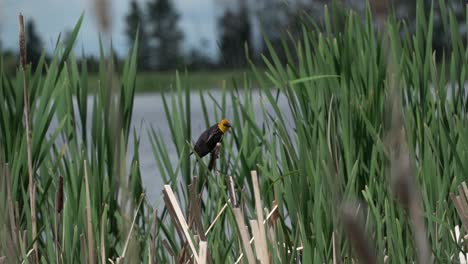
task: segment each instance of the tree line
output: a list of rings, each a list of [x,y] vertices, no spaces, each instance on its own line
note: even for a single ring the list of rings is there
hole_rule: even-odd
[[[125,18],[125,27],[124,32],[129,48],[133,43],[138,32],[139,44],[138,65],[140,71],[161,71],[179,68],[198,69],[227,68],[243,68],[247,66],[249,60],[256,62],[262,59],[262,55],[267,56],[268,44],[263,40],[268,38],[270,47],[276,50],[279,60],[286,60],[285,46],[291,45],[290,39],[301,38],[303,21],[313,29],[323,30],[325,26],[321,22],[323,18],[325,5],[342,5],[345,9],[352,8],[364,16],[365,10],[365,1],[341,1],[313,0],[309,1],[295,0],[255,0],[219,1],[215,2],[216,8],[223,11],[216,21],[218,36],[214,36],[217,40],[218,58],[211,58],[202,51],[197,49],[192,49],[188,52],[183,50],[183,45],[186,40],[184,34],[179,25],[180,16],[172,0],[147,0],[141,1],[131,0]],[[34,68],[38,61],[43,50],[43,43],[35,27],[34,21],[29,19],[26,26],[26,35],[28,59]],[[393,9],[400,13],[401,18],[409,25],[414,23],[416,8],[412,1],[395,0],[388,1]],[[450,34],[442,30],[442,19],[436,14],[434,22],[436,30],[432,41],[436,49],[443,50],[450,45]],[[450,6],[456,12],[458,21],[465,21],[464,5],[454,1]],[[10,63],[15,69],[16,55],[13,51],[3,51],[4,63],[7,69]],[[346,18],[348,14],[344,11],[333,13],[335,23],[334,30],[340,31],[340,25]],[[87,60],[89,71],[98,70],[98,59],[88,55]],[[424,7],[429,11],[432,1],[427,0]],[[441,13],[435,0],[434,4],[435,14]],[[378,15],[379,6],[371,6],[376,10]],[[2,47],[0,40],[0,52]]]

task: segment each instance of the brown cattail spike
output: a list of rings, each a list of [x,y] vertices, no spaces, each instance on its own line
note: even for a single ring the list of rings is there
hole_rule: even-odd
[[[20,57],[20,63],[23,71],[27,70],[26,69],[26,54],[25,39],[24,24],[24,20],[22,14],[20,14],[19,17],[19,37]]]

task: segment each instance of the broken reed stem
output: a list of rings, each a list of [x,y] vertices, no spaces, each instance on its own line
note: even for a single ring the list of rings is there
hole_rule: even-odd
[[[226,209],[228,205],[228,204],[230,201],[230,199],[228,199],[228,200],[221,209],[212,222],[208,228],[205,233],[205,236],[207,236],[218,220]]]
[[[200,241],[199,246],[199,250],[200,254],[199,258],[200,264],[204,264],[208,262],[208,246],[206,241]]]
[[[267,216],[265,220],[263,220],[263,225],[275,214],[278,208],[278,205],[275,205]],[[244,255],[245,254],[241,253],[235,263],[239,263]],[[304,249],[303,248],[302,246],[296,248],[296,251],[300,251]],[[254,237],[252,237],[249,242],[249,244],[252,244],[254,241]]]
[[[173,211],[173,215],[175,215],[175,217],[174,221],[178,223],[180,226],[182,230],[184,236],[189,245],[196,262],[199,263],[199,256],[197,252],[194,244],[191,238],[188,225],[179,206],[179,205],[170,185],[165,185],[164,188],[163,192],[165,197],[166,206],[168,209]]]
[[[244,223],[244,217],[242,212],[240,208],[236,207],[238,208],[233,208],[233,212],[235,217],[236,223],[237,223],[241,239],[247,258],[249,264],[253,264],[256,263],[251,245],[250,245],[248,237],[248,232],[246,227]]]
[[[33,176],[32,160],[31,139],[30,116],[30,110],[29,95],[27,79],[26,72],[26,61],[27,57],[25,43],[24,20],[21,13],[19,16],[19,36],[20,56],[20,60],[23,76],[24,100],[24,114],[26,130],[27,156],[29,179],[29,187],[30,203],[31,215],[32,235],[34,254],[35,260],[32,262],[37,263],[39,259],[38,249],[37,240],[36,242],[37,233],[36,212],[34,194],[35,196],[35,186]]]
[[[258,237],[261,241],[257,241],[259,247],[256,247],[258,256],[263,263],[268,263],[270,262],[268,254],[268,249],[266,239],[266,235],[265,230],[262,223],[264,222],[263,216],[263,212],[261,203],[261,199],[258,176],[256,171],[251,171],[252,182],[253,186],[255,201],[255,205],[257,216],[257,220],[256,222],[259,233],[258,232]]]
[[[468,188],[465,182],[463,182],[458,188],[459,194],[458,196],[451,192],[450,197],[462,222],[465,231],[468,231]]]

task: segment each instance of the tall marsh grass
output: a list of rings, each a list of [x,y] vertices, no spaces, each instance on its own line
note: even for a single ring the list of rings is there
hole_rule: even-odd
[[[234,263],[242,256],[245,263],[253,258],[268,259],[275,263],[350,263],[359,260],[366,263],[456,262],[460,251],[466,250],[462,243],[452,238],[451,231],[463,221],[463,206],[467,202],[460,197],[455,206],[450,198],[452,193],[463,193],[462,183],[468,174],[468,124],[466,118],[468,100],[465,83],[468,52],[452,11],[440,0],[445,30],[451,35],[451,47],[445,54],[435,54],[432,46],[434,13],[424,13],[423,1],[418,1],[416,26],[414,33],[408,31],[405,24],[390,15],[384,28],[376,33],[370,8],[363,17],[338,8],[325,9],[324,25],[316,25],[310,17],[305,17],[302,38],[292,40],[293,46],[284,45],[288,63],[281,63],[272,47],[264,57],[263,65],[251,65],[260,88],[255,90],[249,78],[229,89],[222,88],[222,97],[216,99],[207,91],[199,91],[206,128],[224,116],[231,120],[233,131],[226,136],[222,145],[216,171],[208,172],[205,160],[190,159],[191,145],[198,135],[193,135],[191,125],[191,92],[183,74],[177,73],[173,91],[162,95],[167,119],[146,128],[151,140],[156,167],[166,185],[164,191],[165,207],[160,212],[145,199],[144,192],[155,187],[143,185],[139,168],[138,138],[130,126],[135,92],[136,49],[129,51],[122,73],[114,72],[112,57],[107,58],[102,46],[99,87],[88,87],[86,64],[79,65],[70,50],[82,21],[81,17],[66,47],[58,47],[53,59],[47,66],[42,58],[35,73],[27,69],[26,76],[30,91],[32,160],[36,190],[37,237],[33,236],[27,168],[26,137],[23,121],[23,78],[20,71],[14,76],[6,75],[0,62],[0,157],[1,161],[0,198],[0,256],[11,262],[35,261],[31,250],[37,242],[39,262],[87,263],[122,262],[162,263],[181,262],[207,255],[210,263]],[[164,122],[170,127],[172,137],[167,139],[158,133],[158,126]],[[93,91],[93,114],[87,115],[87,95]],[[51,134],[46,133],[54,116],[59,122],[58,129]],[[179,160],[171,160],[167,145],[173,143]],[[278,107],[278,97],[286,97],[288,109]],[[129,142],[135,144],[133,154],[127,150]],[[256,237],[252,248],[246,243],[252,236]],[[76,113],[72,103],[74,96],[78,101]],[[232,100],[232,109],[227,109],[227,101]],[[342,22],[337,24],[336,19],[341,13]],[[242,222],[252,219],[248,228]],[[134,157],[127,165],[126,156]]]

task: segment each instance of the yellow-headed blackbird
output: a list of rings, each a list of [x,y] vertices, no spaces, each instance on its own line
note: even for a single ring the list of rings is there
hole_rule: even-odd
[[[231,125],[229,121],[223,118],[219,123],[212,126],[203,132],[198,139],[194,147],[195,152],[197,153],[200,158],[204,157],[215,149],[217,143],[222,141],[224,134],[230,129]]]

